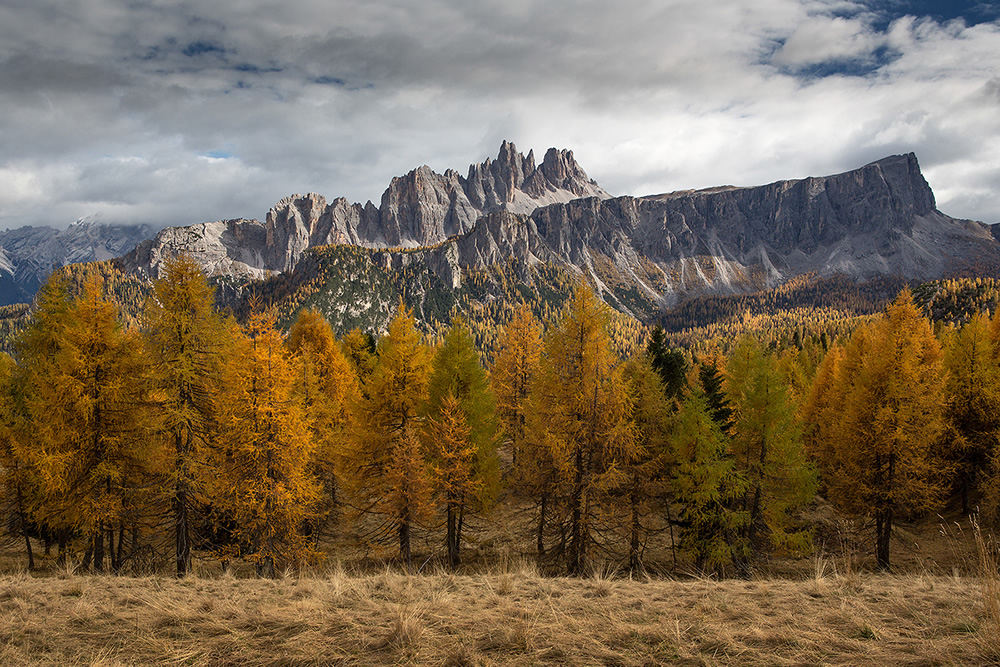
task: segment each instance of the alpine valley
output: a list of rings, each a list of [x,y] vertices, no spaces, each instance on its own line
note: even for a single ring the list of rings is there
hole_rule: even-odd
[[[1000,245],[987,224],[952,218],[939,211],[914,154],[890,156],[843,174],[783,181],[756,187],[723,187],[639,197],[613,197],[587,176],[570,151],[549,149],[540,162],[504,141],[496,159],[470,166],[465,177],[451,169],[440,175],[424,165],[391,181],[378,206],[308,194],[282,198],[263,220],[234,219],[159,230],[80,223],[63,232],[24,228],[0,234],[0,304],[27,300],[52,267],[75,262],[91,262],[68,270],[72,275],[96,269],[108,275],[112,293],[139,295],[168,256],[190,253],[220,285],[220,301],[239,313],[260,302],[273,304],[286,323],[303,307],[319,308],[337,329],[383,330],[401,298],[412,307],[428,331],[462,313],[477,326],[479,341],[489,348],[490,329],[503,324],[518,302],[530,302],[541,317],[560,305],[575,280],[583,279],[622,316],[618,325],[627,338],[638,335],[639,323],[666,322],[675,332],[712,319],[708,302],[725,311],[725,304],[781,303],[785,306],[860,316],[881,307],[900,285],[952,277],[1000,276]]]

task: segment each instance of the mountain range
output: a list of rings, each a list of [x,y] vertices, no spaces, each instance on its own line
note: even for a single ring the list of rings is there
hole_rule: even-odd
[[[664,310],[695,295],[743,293],[776,286],[801,276],[846,276],[857,282],[885,275],[920,280],[963,275],[998,275],[1000,246],[987,224],[952,218],[939,211],[914,154],[890,156],[843,174],[783,181],[756,187],[727,186],[639,197],[613,197],[590,179],[569,150],[548,149],[540,163],[504,141],[497,158],[470,166],[465,177],[451,169],[440,175],[424,165],[391,181],[378,206],[308,194],[282,198],[263,220],[235,219],[159,230],[79,224],[62,233],[17,230],[0,234],[0,273],[21,292],[0,293],[1,303],[27,298],[52,265],[121,255],[114,261],[119,270],[142,279],[155,278],[165,257],[188,252],[224,284],[238,287],[267,279],[284,285],[278,292],[289,293],[323,273],[329,283],[335,265],[354,257],[351,272],[332,282],[355,283],[350,308],[326,294],[327,316],[376,305],[357,295],[374,270],[425,276],[404,289],[462,290],[472,278],[486,285],[477,291],[479,301],[503,297],[498,283],[512,280],[530,288],[546,266],[586,280],[614,308],[647,322]],[[88,240],[78,246],[63,241],[71,232]],[[35,256],[28,248],[35,237],[46,251]],[[54,249],[60,244],[73,251],[60,259]],[[345,252],[318,252],[327,246],[340,246]],[[312,284],[312,301],[326,286]]]

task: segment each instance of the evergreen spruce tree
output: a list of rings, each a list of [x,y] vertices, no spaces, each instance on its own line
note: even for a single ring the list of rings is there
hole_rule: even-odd
[[[744,536],[750,549],[755,552],[767,552],[774,548],[801,553],[809,549],[810,537],[807,531],[793,529],[791,513],[812,500],[816,489],[816,471],[806,459],[802,430],[796,414],[797,407],[788,394],[788,384],[779,369],[779,361],[750,338],[743,338],[737,344],[728,361],[726,371],[726,388],[732,410],[732,435],[731,446],[736,464],[747,484],[747,492],[739,501],[740,509],[748,514],[748,520]]]
[[[738,508],[736,501],[746,493],[748,485],[736,466],[725,436],[714,418],[709,403],[699,386],[682,401],[671,440],[677,467],[674,479],[676,501],[679,506],[680,541],[682,550],[698,570],[726,574],[737,563],[746,561],[750,554],[749,546],[743,536],[749,521],[749,513]]]

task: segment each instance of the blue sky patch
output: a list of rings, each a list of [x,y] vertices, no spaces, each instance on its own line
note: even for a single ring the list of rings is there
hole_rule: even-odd
[[[972,0],[869,0],[864,4],[882,18],[875,26],[883,30],[894,20],[904,16],[929,17],[941,23],[962,18],[968,26],[1000,20],[1000,2],[980,2]]]

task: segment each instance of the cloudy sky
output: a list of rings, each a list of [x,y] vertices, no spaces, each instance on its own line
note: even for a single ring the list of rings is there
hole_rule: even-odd
[[[915,152],[945,214],[1000,223],[1000,3],[881,0],[510,0],[495,2],[453,0],[4,0],[0,6],[0,228],[32,224],[63,226],[86,215],[105,221],[180,225],[231,217],[263,217],[277,199],[299,191],[377,203],[390,179],[424,163],[439,172],[495,157],[504,138],[540,156],[547,147],[571,148],[582,167],[610,193],[639,195],[724,184],[747,185],[845,171],[889,154]]]

